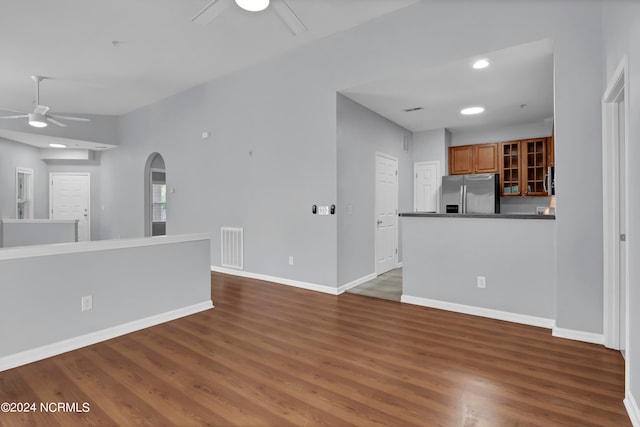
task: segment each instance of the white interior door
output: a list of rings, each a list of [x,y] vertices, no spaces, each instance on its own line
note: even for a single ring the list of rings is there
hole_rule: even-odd
[[[398,248],[398,162],[395,158],[382,154],[376,154],[375,179],[375,214],[376,218],[375,239],[376,250],[375,251],[376,274],[381,274],[397,267]]]
[[[439,212],[439,184],[440,178],[439,165],[439,161],[432,161],[428,162],[420,162],[414,164],[414,210],[417,212]]]
[[[90,241],[90,174],[86,173],[50,173],[50,219],[78,219],[78,241]]]

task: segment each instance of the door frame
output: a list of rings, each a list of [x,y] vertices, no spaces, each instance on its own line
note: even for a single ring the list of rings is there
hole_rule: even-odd
[[[377,182],[377,177],[376,170],[378,157],[383,157],[395,161],[397,174],[396,173],[395,194],[396,196],[394,201],[396,214],[395,239],[396,252],[395,255],[395,264],[393,268],[397,268],[399,265],[398,258],[399,260],[399,223],[398,219],[399,197],[399,159],[388,154],[376,151],[374,161],[374,210],[373,214],[374,236],[374,272],[376,276],[384,273],[378,273],[378,246],[377,241],[378,237],[377,216],[377,197],[378,193]]]
[[[626,257],[626,265],[625,283],[620,283],[620,276],[619,272],[620,260],[619,244],[620,240],[619,205],[619,182],[617,164],[619,160],[619,114],[618,105],[623,96],[622,103],[624,107],[624,136],[625,168],[627,175],[629,168],[628,154],[629,142],[629,97],[628,58],[624,55],[608,84],[602,99],[602,111],[603,133],[602,145],[603,185],[603,319],[604,345],[609,348],[620,349],[620,305],[621,289],[624,289],[627,297],[625,307],[626,316],[625,321],[627,327],[624,339],[624,348],[627,348],[629,333],[629,299],[628,250]],[[628,203],[625,203],[625,216],[628,222]],[[626,185],[624,197],[628,202],[628,185]],[[626,372],[625,384],[628,385],[628,368]]]
[[[48,205],[49,218],[51,218],[51,214],[53,203],[53,192],[51,188],[53,181],[53,176],[86,176],[88,180],[87,193],[88,202],[87,207],[87,228],[88,226],[87,235],[88,241],[91,241],[91,174],[88,172],[50,172],[49,175],[49,207]]]
[[[427,161],[415,162],[413,166],[413,177],[414,175],[413,184],[413,210],[416,211],[417,201],[417,187],[416,183],[417,179],[417,170],[418,166],[425,165],[436,165],[436,178],[438,189],[438,193],[436,203],[436,213],[440,213],[440,196],[442,180],[442,177],[440,173],[440,160],[433,160],[431,161]]]

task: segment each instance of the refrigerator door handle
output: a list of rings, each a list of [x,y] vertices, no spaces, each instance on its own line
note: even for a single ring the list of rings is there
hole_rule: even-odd
[[[460,188],[460,194],[459,209],[459,213],[464,213],[464,185],[461,185]]]
[[[467,185],[463,185],[463,213],[467,214]]]

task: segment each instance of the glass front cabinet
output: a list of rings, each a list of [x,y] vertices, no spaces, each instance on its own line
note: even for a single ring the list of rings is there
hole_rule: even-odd
[[[549,162],[547,150],[548,150],[548,137],[539,138],[523,140],[502,142],[500,146],[500,165],[501,195],[506,197],[513,196],[548,196],[545,181]]]

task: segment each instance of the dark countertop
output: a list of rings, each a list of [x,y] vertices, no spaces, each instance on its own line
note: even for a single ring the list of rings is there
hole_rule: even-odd
[[[502,219],[523,219],[546,220],[555,220],[555,215],[522,214],[476,214],[470,213],[466,214],[452,213],[441,213],[443,214],[426,212],[408,212],[399,214],[400,217],[434,217],[457,218],[479,218]]]

